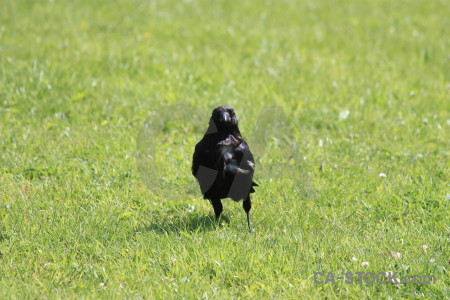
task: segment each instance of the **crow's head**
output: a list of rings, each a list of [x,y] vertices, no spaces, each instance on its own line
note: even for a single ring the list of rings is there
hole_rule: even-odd
[[[211,118],[214,122],[218,130],[225,129],[237,129],[238,125],[238,120],[236,115],[234,111],[231,107],[225,106],[219,106],[213,110]]]

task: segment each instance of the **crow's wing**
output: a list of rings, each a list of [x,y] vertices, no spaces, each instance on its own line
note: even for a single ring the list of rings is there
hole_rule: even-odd
[[[254,165],[254,158],[248,146],[244,140],[240,140],[230,149],[229,145],[222,147],[222,156],[219,160],[218,168],[219,174],[225,182],[230,185],[230,188],[228,196],[234,200],[245,199],[249,193],[254,192],[253,186],[256,185],[253,183]]]
[[[241,169],[248,170],[251,176],[252,177],[254,173],[254,168],[255,164],[254,162],[254,158],[246,142],[243,140],[235,150],[236,156],[237,157],[239,162],[239,166]]]
[[[247,177],[247,180],[252,182],[251,183],[250,193],[255,192],[253,186],[259,186],[253,181],[253,177],[255,169],[255,163],[253,155],[249,147],[245,141],[244,139],[241,144],[239,146],[237,150],[238,152],[242,152],[242,159],[240,165],[242,169],[251,171],[250,172],[250,176]]]
[[[215,169],[214,154],[211,150],[211,146],[209,141],[204,138],[196,145],[195,150],[193,156],[193,161],[191,170],[193,175],[198,180],[202,194],[205,194],[213,184],[215,179],[217,175],[217,170]]]

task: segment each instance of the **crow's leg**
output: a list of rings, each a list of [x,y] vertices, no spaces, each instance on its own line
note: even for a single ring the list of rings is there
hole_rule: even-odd
[[[250,195],[248,195],[246,199],[243,202],[243,207],[247,215],[247,219],[248,225],[250,232],[252,232],[251,222],[250,220],[250,216],[251,202]]]
[[[216,218],[218,220],[223,210],[223,207],[220,199],[212,199],[210,201],[213,207]]]

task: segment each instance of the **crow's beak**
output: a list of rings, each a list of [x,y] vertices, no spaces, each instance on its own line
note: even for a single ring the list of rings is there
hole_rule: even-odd
[[[231,119],[230,115],[226,112],[224,112],[221,117],[221,121],[226,122],[230,122],[231,120]]]

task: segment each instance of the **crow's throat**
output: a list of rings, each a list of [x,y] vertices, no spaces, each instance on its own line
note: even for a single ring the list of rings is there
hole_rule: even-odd
[[[222,135],[232,135],[239,140],[241,140],[242,139],[240,131],[237,125],[229,124],[216,124],[212,118],[211,117],[209,124],[206,134],[211,134],[218,133]]]

